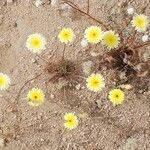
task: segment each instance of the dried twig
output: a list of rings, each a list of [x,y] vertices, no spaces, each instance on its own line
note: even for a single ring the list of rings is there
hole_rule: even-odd
[[[18,100],[24,87],[30,82],[35,79],[36,79],[43,74],[41,73],[31,79],[26,81],[20,89],[15,99],[16,102],[18,102]]]
[[[87,0],[87,14],[89,14],[90,6],[90,0]]]
[[[66,48],[66,45],[64,45],[62,57],[62,62],[64,60]]]
[[[150,41],[147,42],[141,45],[135,46],[134,49],[137,49],[142,48],[146,46],[150,46]]]
[[[109,30],[108,26],[101,21],[95,18],[89,14],[83,11],[79,8],[73,3],[69,1],[64,1],[62,2],[67,4],[74,9],[83,14],[87,16],[93,20],[100,24],[107,30]]]

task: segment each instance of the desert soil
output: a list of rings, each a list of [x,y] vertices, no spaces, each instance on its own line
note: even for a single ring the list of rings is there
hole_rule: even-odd
[[[80,42],[83,38],[84,30],[91,25],[99,25],[98,23],[79,13],[65,15],[60,4],[53,5],[47,4],[37,8],[32,0],[22,0],[12,3],[2,3],[6,1],[2,0],[0,2],[0,72],[8,74],[11,78],[12,86],[6,91],[0,92],[0,148],[6,150],[80,150],[150,150],[150,109],[149,92],[135,92],[134,88],[126,91],[126,95],[125,102],[121,105],[114,107],[108,99],[107,96],[110,89],[115,87],[115,81],[112,76],[114,72],[113,70],[108,70],[104,67],[101,72],[104,76],[107,85],[105,89],[97,95],[86,88],[84,79],[75,86],[77,87],[70,91],[66,90],[62,91],[60,88],[62,83],[55,84],[48,82],[51,76],[44,69],[47,60],[49,62],[57,61],[61,58],[63,46],[59,41],[57,36],[62,27],[71,27],[75,31],[76,37],[75,41],[66,48],[65,58],[81,64],[96,59],[90,54],[104,55],[105,51],[101,45],[91,47],[89,46],[85,48],[81,46]],[[40,55],[44,60],[41,59],[31,52],[25,47],[25,43],[28,36],[33,33],[40,33],[44,35],[48,42],[46,50]],[[107,15],[112,12],[107,12],[113,4],[118,3],[118,0],[90,0],[90,14],[95,17],[101,19],[105,22],[109,22]],[[46,97],[46,101],[41,107],[32,107],[27,104],[26,97],[28,90],[34,87],[40,87],[45,93]],[[74,112],[80,116],[79,126],[72,131],[64,130],[63,121],[63,115],[67,112]],[[41,76],[28,83],[24,88],[17,103],[15,101],[18,92],[25,82],[36,76],[43,71]],[[144,7],[148,0],[134,0],[132,4],[140,14],[140,7]],[[73,0],[82,10],[86,11],[87,7],[87,0]],[[150,4],[146,11],[146,15],[150,16]],[[89,71],[83,76],[87,77],[91,72]]]

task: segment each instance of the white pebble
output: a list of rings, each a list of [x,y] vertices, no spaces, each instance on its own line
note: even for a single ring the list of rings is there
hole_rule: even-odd
[[[71,8],[72,7],[67,4],[62,4],[61,7],[64,12],[65,13],[66,13],[70,12]]]
[[[4,147],[5,143],[5,140],[2,138],[0,138],[0,146],[1,148]]]
[[[52,94],[50,95],[51,99],[54,99],[56,97]]]
[[[87,40],[83,39],[82,38],[81,45],[83,47],[87,47],[88,45],[88,44]]]
[[[7,0],[7,4],[13,4],[13,0]]]
[[[78,90],[80,90],[81,86],[82,85],[78,84],[74,87]]]
[[[37,7],[41,6],[43,3],[41,0],[36,0],[35,5]]]
[[[143,42],[147,42],[149,38],[149,36],[148,35],[144,35],[143,37],[142,35],[142,40]]]
[[[51,5],[54,6],[56,5],[58,0],[51,0]]]
[[[134,8],[133,7],[129,7],[127,10],[128,14],[131,15],[134,13]]]

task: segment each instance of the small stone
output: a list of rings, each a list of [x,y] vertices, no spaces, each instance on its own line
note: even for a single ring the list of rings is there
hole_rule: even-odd
[[[74,87],[78,90],[82,89],[81,88],[81,85],[79,84]]]
[[[2,149],[5,145],[5,139],[1,138],[0,139],[0,146]]]
[[[35,5],[37,7],[38,7],[42,6],[43,2],[40,0],[36,0]]]
[[[132,89],[134,87],[130,84],[123,84],[119,86],[119,87],[123,89],[128,90]]]
[[[44,140],[42,137],[41,139],[42,143]]]
[[[33,58],[34,59],[31,59],[32,64],[33,63],[36,63],[37,61],[37,60]]]
[[[130,16],[131,15],[134,13],[134,8],[132,7],[128,7],[127,12]]]
[[[147,42],[149,40],[149,36],[148,35],[144,35],[143,37],[142,35],[142,40],[143,42]]]
[[[8,1],[6,2],[11,4],[15,1],[11,0],[7,0]]]
[[[87,61],[83,63],[82,66],[83,72],[86,74],[84,75],[89,75],[91,73],[92,69],[92,68],[94,65],[92,61]]]
[[[52,99],[56,98],[55,97],[54,94],[51,94],[50,97]]]
[[[66,13],[70,11],[71,7],[67,4],[66,3],[61,5],[62,10]]]
[[[82,86],[81,89],[84,90],[85,88],[85,86]]]
[[[121,72],[119,75],[120,79],[126,79],[126,75],[125,72]]]
[[[91,56],[96,57],[100,55],[100,53],[94,50],[95,51],[92,51],[90,52]]]
[[[51,5],[54,6],[57,4],[58,0],[51,0]]]
[[[82,47],[87,47],[88,45],[88,43],[86,39],[82,39],[81,44]]]

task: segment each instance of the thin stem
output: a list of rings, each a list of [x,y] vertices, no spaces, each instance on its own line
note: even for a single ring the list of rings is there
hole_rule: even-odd
[[[39,74],[31,79],[25,82],[21,88],[20,89],[15,99],[16,102],[18,102],[18,100],[24,87],[30,82],[35,79],[42,75],[42,73]]]
[[[65,56],[66,46],[66,44],[65,44],[63,49],[62,60],[63,61]]]
[[[109,30],[109,29],[106,24],[105,24],[101,21],[95,18],[89,14],[83,11],[76,6],[76,5],[69,1],[65,1],[63,2],[69,5],[69,6],[81,13],[87,16],[93,20],[100,24],[107,30]]]
[[[90,6],[90,0],[87,0],[87,14],[89,14]]]
[[[46,62],[47,63],[49,62],[45,60],[45,59],[38,55],[36,55],[38,58]]]

